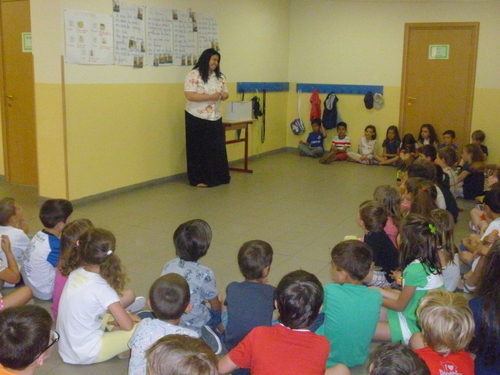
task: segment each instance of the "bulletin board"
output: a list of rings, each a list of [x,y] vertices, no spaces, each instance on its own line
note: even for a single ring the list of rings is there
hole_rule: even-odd
[[[65,10],[65,26],[66,62],[78,64],[100,64],[126,66],[141,68],[146,65],[157,67],[162,66],[192,66],[196,64],[199,55],[207,48],[220,49],[217,18],[215,14],[199,13],[189,10],[170,9],[113,0],[112,5],[112,14],[95,13],[81,10]]]
[[[67,63],[98,65],[105,65],[113,63],[113,27],[111,15],[77,10],[70,10],[66,9],[64,12],[65,20],[65,40],[66,50],[65,59]]]

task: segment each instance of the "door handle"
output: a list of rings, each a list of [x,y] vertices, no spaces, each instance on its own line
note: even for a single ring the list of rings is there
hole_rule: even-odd
[[[6,95],[6,97],[12,99],[13,97],[13,95]]]
[[[415,101],[418,99],[415,97],[408,97],[408,100]]]

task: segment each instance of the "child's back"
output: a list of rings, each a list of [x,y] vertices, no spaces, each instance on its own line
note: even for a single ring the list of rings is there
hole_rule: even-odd
[[[0,235],[6,235],[9,237],[13,254],[17,263],[20,267],[22,263],[22,257],[23,253],[31,242],[25,232],[21,229],[18,228],[25,222],[22,215],[22,208],[17,204],[13,198],[6,197],[0,200]],[[0,251],[0,258],[4,264],[7,264],[7,259],[4,253]]]
[[[368,356],[370,343],[375,332],[382,302],[382,296],[378,290],[369,289],[361,283],[368,273],[372,260],[372,252],[368,245],[356,240],[349,240],[337,244],[332,251],[332,270],[334,282],[324,286],[324,299],[322,312],[326,315],[324,323],[316,332],[327,337],[330,342],[330,351],[327,364],[327,368],[340,363],[350,367],[364,364]]]
[[[244,243],[240,249],[238,255],[238,261],[239,267],[246,280],[242,282],[233,282],[229,284],[226,290],[226,301],[228,316],[228,321],[225,331],[225,339],[226,347],[229,351],[236,346],[253,328],[260,326],[271,326],[274,307],[274,287],[265,283],[272,260],[273,251],[270,245],[263,241],[254,240]]]
[[[204,302],[208,300],[212,306],[217,300],[218,294],[215,279],[215,275],[211,269],[201,264],[198,260],[205,255],[210,245],[212,233],[208,224],[202,220],[197,219],[186,222],[180,225],[174,233],[174,242],[176,249],[177,258],[165,264],[160,276],[170,273],[175,273],[184,277],[188,283],[190,288],[192,309],[189,313],[183,315],[181,319],[181,325],[188,327],[200,334],[201,328],[211,320],[211,312]],[[220,312],[220,302],[217,309],[211,308]]]
[[[55,271],[59,258],[60,250],[60,241],[59,236],[73,210],[71,202],[61,199],[49,200],[42,205],[40,212],[40,219],[45,228],[37,233],[33,238],[24,254],[23,263],[21,270],[24,281],[32,290],[35,297],[44,300],[50,300],[53,294]]]
[[[178,323],[182,315],[188,308],[190,299],[189,286],[184,278],[177,274],[168,274],[157,279],[150,289],[149,300],[157,319],[146,318],[141,320],[128,344],[131,350],[128,375],[146,375],[146,365],[145,352],[156,342],[163,337],[167,335],[178,334],[198,338],[199,334],[187,328],[179,327]]]

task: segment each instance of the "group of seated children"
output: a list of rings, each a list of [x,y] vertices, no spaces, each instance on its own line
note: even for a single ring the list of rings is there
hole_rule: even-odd
[[[316,276],[304,270],[294,271],[285,275],[275,288],[267,282],[273,258],[271,244],[259,240],[247,241],[239,249],[237,262],[245,281],[229,283],[224,301],[217,289],[214,271],[200,263],[210,247],[213,232],[207,222],[197,218],[181,224],[172,235],[177,257],[166,263],[157,279],[152,283],[147,304],[151,311],[142,310],[146,302],[125,287],[126,276],[117,253],[115,237],[109,230],[97,228],[86,218],[70,222],[73,206],[66,200],[48,200],[40,209],[40,218],[45,228],[36,235],[25,250],[22,260],[22,274],[26,285],[0,300],[0,374],[33,373],[48,357],[52,345],[57,342],[60,355],[65,363],[82,365],[102,362],[114,357],[129,358],[129,374],[277,374],[350,374],[349,368],[369,362],[368,374],[425,374],[497,374],[500,367],[500,272],[500,188],[487,191],[483,205],[486,227],[480,238],[471,239],[460,255],[453,238],[454,218],[450,211],[440,208],[445,194],[439,197],[435,173],[442,167],[424,159],[410,165],[399,190],[388,185],[376,187],[372,200],[360,204],[358,221],[365,234],[362,240],[343,240],[331,250],[331,270],[333,283],[322,286]],[[0,278],[14,285],[20,281],[20,273],[7,236],[2,236],[2,245],[7,261],[0,273]],[[31,292],[39,298],[54,301],[57,331],[51,332],[52,321],[35,306],[16,307],[31,299]],[[370,355],[370,343],[374,341],[399,343],[384,345]],[[476,293],[470,302],[454,291],[462,289]],[[13,319],[25,320],[32,330],[21,333],[22,326],[14,324]],[[461,276],[460,261],[472,266],[471,272]],[[17,205],[13,202],[13,215],[19,216]],[[474,351],[476,360],[467,351]]]
[[[488,154],[488,148],[482,144],[485,138],[485,133],[479,129],[472,133],[472,143],[465,146],[462,151],[460,160],[458,156],[458,146],[454,143],[455,137],[455,130],[448,130],[443,133],[443,143],[439,144],[438,138],[434,127],[430,124],[421,125],[418,141],[410,134],[406,134],[400,139],[398,128],[390,125],[386,133],[386,137],[382,145],[383,150],[382,155],[377,155],[377,134],[375,126],[367,125],[358,145],[358,152],[349,151],[351,144],[350,139],[347,135],[347,123],[341,122],[336,126],[337,132],[332,141],[330,150],[325,152],[322,142],[327,135],[320,119],[312,119],[313,132],[310,133],[306,142],[299,141],[300,155],[318,158],[321,164],[329,164],[335,161],[348,160],[365,164],[394,165],[404,170],[419,158],[424,158],[441,166],[445,174],[444,184],[449,188],[455,198],[460,197],[467,199],[472,199],[482,194],[484,187],[485,160]]]

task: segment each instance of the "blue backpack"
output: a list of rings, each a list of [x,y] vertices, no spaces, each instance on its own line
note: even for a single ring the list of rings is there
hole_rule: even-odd
[[[324,102],[324,108],[322,120],[324,128],[328,130],[332,129],[336,127],[338,122],[338,112],[336,103],[340,100],[336,96],[334,92],[330,92]]]

